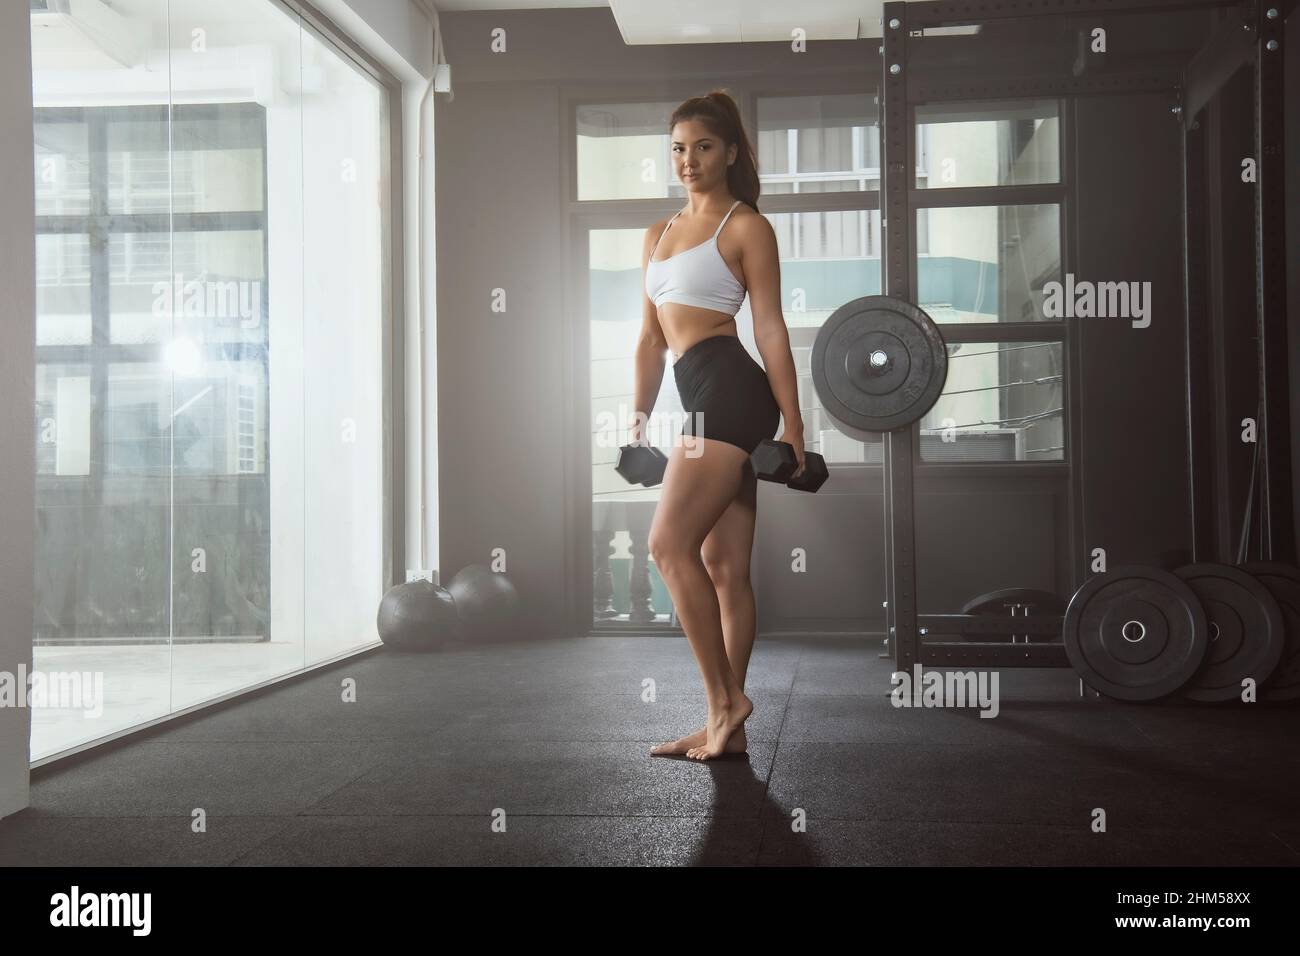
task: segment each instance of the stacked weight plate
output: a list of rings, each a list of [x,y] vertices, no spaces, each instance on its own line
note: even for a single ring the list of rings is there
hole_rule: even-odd
[[[1178,692],[1199,702],[1241,699],[1252,687],[1258,700],[1279,701],[1300,698],[1300,570],[1285,564],[1265,563],[1237,567],[1199,562],[1172,571],[1143,566],[1125,566],[1090,578],[1073,596],[1065,614],[1063,637],[1069,661],[1087,684],[1110,697],[1134,701],[1154,700]]]

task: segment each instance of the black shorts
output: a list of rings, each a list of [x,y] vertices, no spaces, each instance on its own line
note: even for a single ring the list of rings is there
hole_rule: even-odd
[[[736,336],[720,335],[704,339],[688,349],[672,366],[682,406],[688,414],[682,434],[727,442],[751,454],[762,440],[774,438],[780,419],[780,411],[765,373]]]

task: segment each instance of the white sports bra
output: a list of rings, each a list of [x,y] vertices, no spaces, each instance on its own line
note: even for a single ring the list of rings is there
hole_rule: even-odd
[[[734,316],[743,302],[746,290],[727,265],[717,247],[717,237],[740,200],[736,200],[710,239],[658,262],[652,258],[663,236],[681,213],[674,215],[657,241],[647,264],[645,282],[646,292],[656,307],[667,301],[710,309]]]

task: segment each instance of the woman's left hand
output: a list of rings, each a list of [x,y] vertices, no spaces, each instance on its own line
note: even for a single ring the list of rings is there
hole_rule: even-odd
[[[798,466],[792,478],[802,475],[805,465],[804,437],[802,430],[797,430],[786,429],[778,440],[789,444],[793,447]]]

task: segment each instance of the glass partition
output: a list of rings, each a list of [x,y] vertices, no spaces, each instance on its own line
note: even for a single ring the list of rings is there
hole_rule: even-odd
[[[116,11],[134,41],[107,49],[94,37],[74,35],[66,17],[32,9],[37,241],[37,392],[34,398],[37,486],[35,670],[79,676],[81,696],[33,708],[32,758],[38,759],[220,697],[375,642],[374,613],[384,585],[382,365],[385,271],[381,193],[390,180],[382,163],[387,97],[383,87],[283,6],[263,0],[231,0],[217,8],[201,0],[147,0]]]

